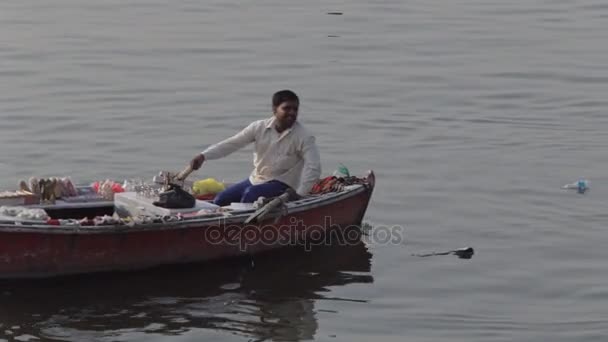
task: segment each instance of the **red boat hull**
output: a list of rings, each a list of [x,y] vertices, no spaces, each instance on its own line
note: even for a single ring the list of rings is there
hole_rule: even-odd
[[[336,237],[345,238],[345,244],[354,239],[355,231],[354,226],[360,224],[369,202],[374,185],[373,173],[364,191],[330,203],[295,212],[282,217],[277,222],[273,219],[254,225],[225,221],[216,221],[212,224],[198,225],[176,225],[151,229],[130,229],[88,230],[84,228],[73,232],[54,232],[50,229],[34,230],[4,229],[0,226],[0,278],[18,278],[47,277],[68,274],[141,269],[169,264],[197,262],[260,252],[295,244],[318,243],[321,238],[327,238],[327,232],[337,233]]]

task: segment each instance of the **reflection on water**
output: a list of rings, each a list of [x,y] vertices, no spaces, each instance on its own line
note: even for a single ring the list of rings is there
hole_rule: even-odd
[[[310,252],[294,248],[254,257],[222,262],[166,268],[143,272],[102,274],[44,280],[5,282],[0,284],[0,337],[26,339],[35,337],[59,341],[116,340],[186,334],[195,330],[197,337],[203,336],[205,331],[212,333],[219,331],[228,332],[255,340],[304,340],[313,338],[318,328],[315,307],[315,300],[353,300],[348,298],[337,298],[325,295],[331,286],[339,286],[354,283],[370,283],[374,281],[370,274],[371,256],[363,242],[350,246],[329,246],[317,247]]]

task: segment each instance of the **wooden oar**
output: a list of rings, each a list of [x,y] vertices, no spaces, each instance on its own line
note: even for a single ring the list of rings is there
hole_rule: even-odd
[[[279,196],[275,198],[258,210],[248,217],[244,222],[246,224],[260,222],[271,212],[275,209],[279,207],[288,201],[291,196],[291,191],[287,191]]]
[[[178,173],[174,174],[169,172],[162,173],[162,178],[158,180],[154,179],[157,184],[162,184],[165,191],[169,190],[170,186],[179,186],[183,188],[185,185],[185,179],[194,171],[190,165]]]
[[[176,175],[175,179],[180,181],[184,181],[194,170],[193,169],[189,164],[186,168]]]

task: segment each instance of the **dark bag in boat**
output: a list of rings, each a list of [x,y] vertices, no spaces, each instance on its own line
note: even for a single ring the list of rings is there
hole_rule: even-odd
[[[191,194],[184,190],[178,185],[170,184],[169,186],[169,190],[159,194],[159,201],[152,202],[156,206],[171,209],[175,209],[192,208],[195,206],[196,200]]]

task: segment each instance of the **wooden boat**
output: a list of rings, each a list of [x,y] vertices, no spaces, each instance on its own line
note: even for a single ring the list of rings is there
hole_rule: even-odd
[[[299,200],[287,202],[283,207],[272,211],[261,221],[244,224],[256,212],[252,209],[236,210],[223,215],[158,217],[145,221],[124,221],[94,225],[78,224],[76,220],[66,221],[59,220],[39,221],[0,219],[0,279],[35,278],[94,272],[135,270],[170,264],[198,262],[260,252],[287,246],[318,243],[329,237],[340,239],[341,244],[359,240],[358,229],[365,214],[375,183],[375,174],[370,171],[359,184],[346,186],[339,191],[305,197]],[[44,208],[59,218],[71,217],[75,218],[108,214],[108,203],[66,204],[62,207]]]

